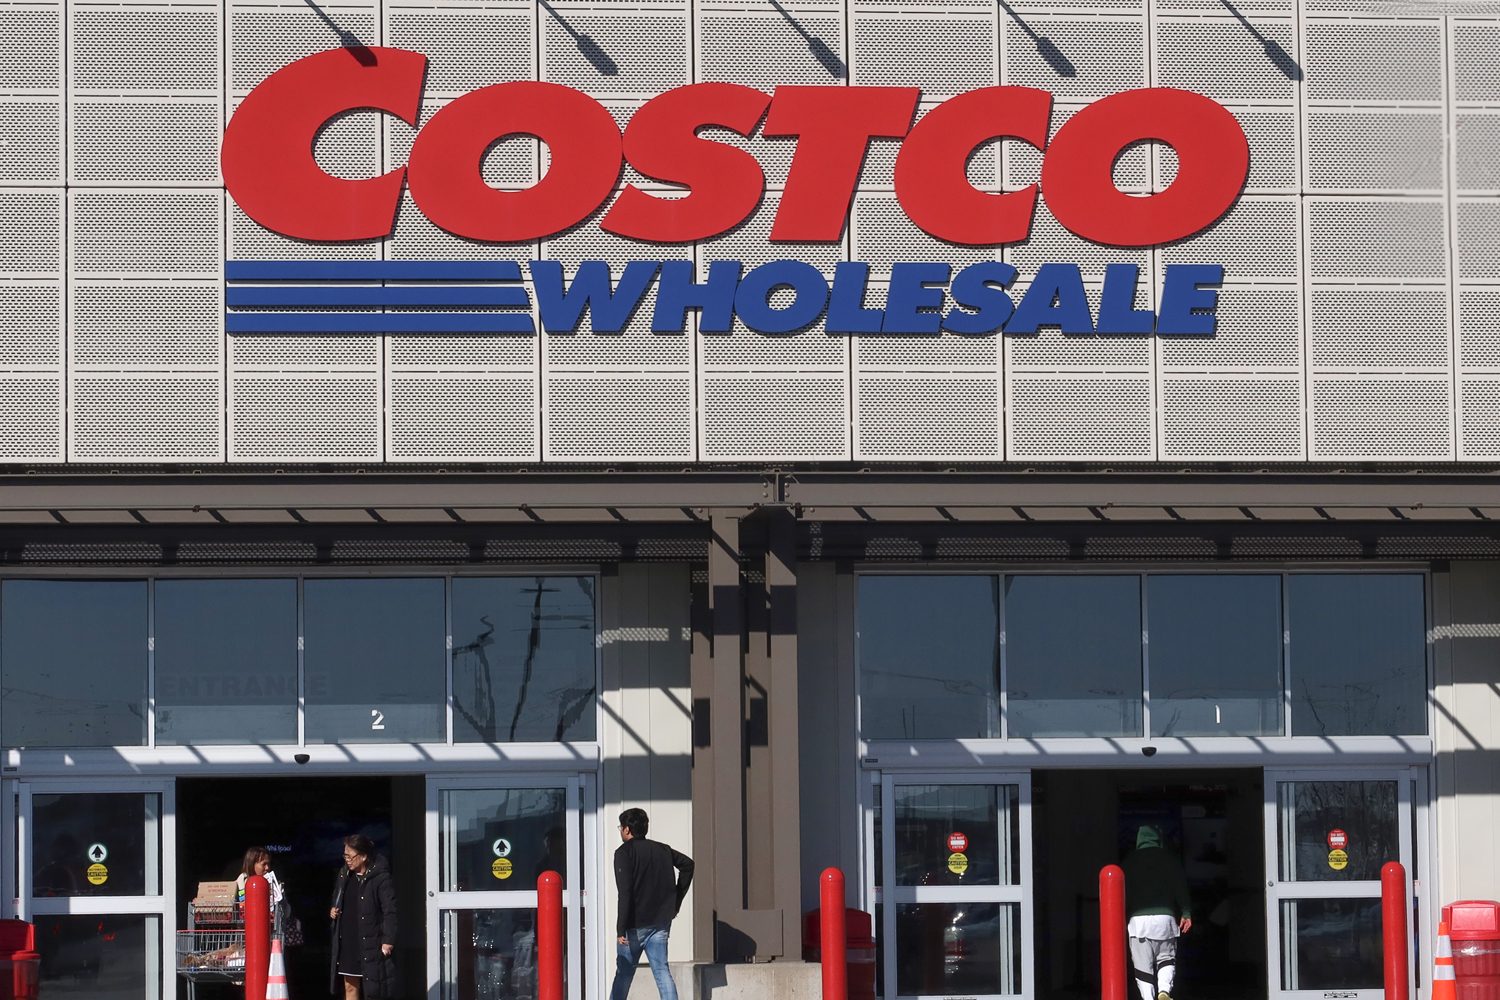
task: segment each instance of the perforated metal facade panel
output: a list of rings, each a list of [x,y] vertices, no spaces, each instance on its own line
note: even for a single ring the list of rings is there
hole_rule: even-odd
[[[1066,454],[1086,459],[1116,461],[1148,461],[1155,456],[1152,377],[1148,376],[1081,377],[1016,374],[1006,380],[1008,454],[1013,458],[1039,460]]]
[[[152,372],[86,373],[75,370],[69,381],[69,458],[75,462],[126,463],[149,461],[216,462],[223,460],[222,381],[218,375],[194,375]]]
[[[544,451],[550,457],[576,459],[652,461],[683,461],[695,458],[692,377],[675,373],[629,374],[611,373],[607,375],[557,375],[543,381]]]
[[[791,460],[846,460],[850,459],[850,406],[847,377],[842,374],[814,375],[779,373],[773,376],[706,373],[701,384],[702,410],[701,456],[706,460],[734,461],[752,459]]]
[[[381,384],[377,375],[332,373],[316,374],[240,373],[229,385],[229,443],[232,459],[255,461],[277,460],[326,461],[378,461],[382,456]]]
[[[387,436],[387,459],[391,461],[489,461],[497,458],[530,462],[539,459],[540,413],[536,381],[531,375],[453,374],[425,374],[405,373],[391,378],[389,388],[389,430]]]
[[[1069,0],[803,0],[773,5],[747,0],[442,0],[350,0],[313,7],[293,0],[20,1],[0,5],[0,201],[0,462],[531,462],[1488,460],[1500,458],[1500,200],[1500,16],[1483,3],[1422,6],[1371,0]],[[921,86],[920,118],[947,96],[999,83],[1038,87],[1053,93],[1052,134],[1093,100],[1143,85],[1191,89],[1223,102],[1248,134],[1252,163],[1244,194],[1223,221],[1190,239],[1148,250],[1103,247],[1074,236],[1052,218],[1042,194],[1027,242],[1003,247],[949,246],[908,221],[891,188],[898,141],[872,142],[842,240],[829,244],[770,243],[796,142],[706,129],[703,135],[753,151],[768,180],[763,206],[740,227],[697,246],[637,244],[600,231],[596,216],[541,243],[486,246],[433,226],[407,197],[389,239],[346,245],[310,244],[266,232],[225,197],[218,167],[221,130],[245,95],[279,66],[340,44],[391,45],[428,55],[422,122],[462,94],[493,83],[538,78],[581,88],[603,101],[623,128],[646,99],[683,83],[726,80],[770,92],[778,86]],[[1015,301],[1042,263],[1079,263],[1095,310],[1107,263],[1135,263],[1142,276],[1138,305],[1156,307],[1166,265],[1212,262],[1226,267],[1215,337],[828,336],[819,325],[791,336],[650,332],[654,292],[624,333],[514,336],[226,336],[223,318],[225,260],[533,260],[560,260],[570,276],[584,260],[691,259],[703,278],[711,261],[804,259],[828,275],[845,259],[872,264],[868,302],[881,303],[892,263],[1005,261],[1019,269]],[[364,178],[405,164],[416,130],[368,110],[338,117],[316,138],[315,161],[335,177]],[[971,184],[990,192],[1039,182],[1043,154],[1015,141],[984,145],[966,167]],[[480,167],[488,184],[520,190],[544,175],[550,154],[531,137],[497,143]],[[1149,143],[1126,151],[1114,167],[1116,185],[1132,194],[1164,189],[1177,176],[1176,153]],[[671,190],[625,167],[618,182]]]
[[[1161,385],[1161,450],[1163,458],[1188,460],[1207,456],[1229,461],[1282,461],[1299,459],[1305,455],[1301,380],[1258,375],[1231,376],[1173,376],[1163,378]]]
[[[1311,459],[1355,460],[1371,456],[1424,457],[1441,460],[1454,458],[1452,382],[1447,378],[1389,378],[1346,376],[1315,376],[1309,384],[1311,418]]]
[[[0,376],[0,406],[4,407],[6,419],[0,426],[0,459],[9,462],[59,462],[65,459],[63,433],[63,389],[61,379],[55,376],[11,373]]]
[[[960,375],[862,374],[857,381],[854,408],[859,437],[855,444],[855,459],[923,459],[985,460],[997,453],[1001,445],[1001,411],[998,379]]]

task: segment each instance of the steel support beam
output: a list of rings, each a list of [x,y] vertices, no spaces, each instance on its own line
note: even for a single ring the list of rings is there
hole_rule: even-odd
[[[486,474],[388,471],[269,474],[262,470],[103,475],[96,470],[36,470],[34,474],[0,475],[0,523],[240,523],[348,520],[376,523],[478,523],[695,522],[712,509],[790,505],[809,520],[986,520],[1174,518],[1209,519],[1446,518],[1500,521],[1500,475],[1486,470],[1386,473],[1308,468],[1259,473],[1202,471],[964,471],[902,470],[846,471],[694,470],[669,472],[535,471]]]

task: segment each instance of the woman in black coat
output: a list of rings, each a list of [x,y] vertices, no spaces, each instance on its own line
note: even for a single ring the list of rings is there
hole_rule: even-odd
[[[386,859],[375,855],[373,842],[366,836],[355,834],[345,838],[343,856],[346,868],[340,874],[335,890],[330,915],[334,923],[330,973],[330,992],[338,996],[340,980],[344,1000],[394,1000],[397,987],[393,959],[397,928],[394,885]]]

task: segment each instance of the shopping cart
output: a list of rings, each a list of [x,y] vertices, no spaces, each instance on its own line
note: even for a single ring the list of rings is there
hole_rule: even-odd
[[[224,982],[242,986],[245,976],[245,933],[242,913],[237,905],[201,905],[189,903],[188,929],[177,932],[177,972],[187,983],[188,1000],[196,1000],[196,987],[199,982]]]

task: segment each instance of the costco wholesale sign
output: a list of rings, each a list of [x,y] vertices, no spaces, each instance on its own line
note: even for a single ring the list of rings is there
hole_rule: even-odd
[[[0,74],[0,461],[11,463],[290,463],[1137,462],[1491,462],[1500,456],[1500,224],[1500,14],[1465,0],[1071,0],[798,0],[548,0],[355,0],[316,7],[279,0],[19,0],[0,13],[14,57]]]
[[[893,168],[896,198],[910,220],[934,238],[957,244],[996,245],[1026,241],[1036,209],[1038,184],[1002,194],[979,191],[966,176],[967,163],[979,146],[1010,137],[1047,153],[1041,168],[1051,214],[1074,234],[1101,244],[1142,248],[1190,237],[1222,217],[1241,192],[1250,165],[1245,135],[1232,113],[1198,94],[1162,88],[1117,93],[1080,111],[1048,142],[1052,95],[1029,87],[991,87],[952,97],[912,126],[921,91],[902,87],[779,87],[773,95],[734,83],[703,83],[676,88],[645,103],[622,132],[605,107],[582,92],[550,82],[512,82],[486,87],[453,101],[419,129],[406,166],[364,181],[332,178],[312,155],[316,135],[337,115],[370,107],[418,127],[426,58],[400,49],[368,48],[317,54],[274,73],[241,103],[224,137],[225,186],[245,213],[267,228],[298,240],[351,241],[385,238],[394,230],[404,184],[427,219],[453,235],[481,242],[521,243],[548,238],[588,220],[615,191],[624,157],[640,173],[687,190],[663,197],[628,183],[597,223],[603,230],[642,242],[691,243],[720,235],[750,219],[765,195],[765,173],[752,155],[697,134],[710,127],[792,141],[796,150],[769,236],[772,243],[840,241],[870,141],[879,138],[903,140]],[[1093,317],[1077,265],[1045,264],[1017,306],[1006,294],[1019,272],[1001,261],[972,264],[953,276],[948,263],[895,262],[884,310],[865,307],[869,266],[855,262],[838,265],[831,287],[817,267],[784,259],[741,274],[740,261],[717,261],[701,285],[686,262],[632,261],[612,289],[606,261],[583,266],[569,288],[557,261],[531,262],[542,323],[549,332],[575,331],[588,307],[597,333],[619,333],[659,272],[653,332],[682,332],[690,309],[702,312],[702,333],[730,333],[735,317],[757,333],[785,334],[810,326],[825,314],[828,334],[1036,333],[1046,324],[1070,334],[1211,334],[1221,266],[1169,265],[1159,313],[1136,308],[1138,268],[1124,263],[1107,269],[1097,317]],[[238,307],[441,305],[515,307],[525,312],[493,315],[242,313],[228,317],[231,332],[534,332],[519,268],[311,268],[232,264],[230,280],[484,278],[497,283],[491,292],[282,290],[233,286],[226,303]],[[480,168],[490,147],[513,134],[535,136],[549,149],[549,167],[539,183],[517,192],[487,185]],[[1169,143],[1179,159],[1177,176],[1164,192],[1132,197],[1114,186],[1113,165],[1125,149],[1153,139]],[[781,288],[794,292],[790,304],[772,307],[771,295]]]

